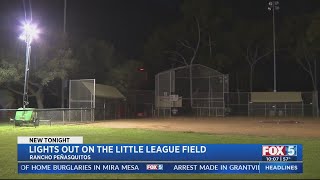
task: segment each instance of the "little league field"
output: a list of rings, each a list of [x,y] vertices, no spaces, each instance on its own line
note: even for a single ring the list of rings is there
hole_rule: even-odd
[[[320,179],[320,156],[319,152],[320,146],[320,136],[315,132],[320,132],[319,124],[319,120],[312,120],[304,121],[303,124],[253,124],[257,120],[252,120],[250,124],[257,127],[245,127],[241,133],[238,128],[246,125],[237,120],[239,126],[235,126],[235,122],[231,123],[230,119],[225,120],[225,127],[218,121],[213,121],[205,123],[208,120],[194,119],[177,120],[171,119],[150,120],[115,120],[83,125],[55,125],[51,126],[43,125],[36,128],[30,127],[16,127],[6,124],[0,124],[0,178],[13,179],[19,178],[28,179],[32,178],[41,179],[55,178],[62,179],[95,179],[93,178],[106,179],[132,178],[139,179],[162,178],[169,179],[175,178],[182,179],[226,178],[267,179],[311,179]],[[257,174],[239,175],[205,174],[111,174],[62,174],[58,175],[52,174],[34,174],[36,175],[27,174],[21,175],[17,173],[17,136],[83,136],[85,144],[89,144],[100,143],[98,144],[119,143],[137,144],[146,143],[163,144],[174,143],[181,144],[185,143],[190,144],[195,144],[199,143],[206,144],[252,144],[302,144],[303,148],[304,174],[282,174],[276,175],[272,174],[262,175]],[[221,129],[214,132],[210,131],[216,128],[227,128],[228,126],[231,128],[223,133]],[[299,136],[300,132],[297,129],[308,131],[310,125],[309,133],[303,133]],[[260,133],[254,135],[252,130],[259,131],[259,127],[263,129]],[[201,124],[208,128],[196,130]],[[270,131],[270,135],[265,134],[267,133],[266,127]],[[172,128],[162,128],[159,124],[165,127],[170,126]],[[278,130],[283,126],[283,132]],[[289,135],[285,135],[285,131],[289,132]],[[175,132],[174,127],[179,131]],[[218,122],[214,128],[215,122]],[[194,126],[195,130],[192,130]],[[318,131],[312,130],[317,129]]]

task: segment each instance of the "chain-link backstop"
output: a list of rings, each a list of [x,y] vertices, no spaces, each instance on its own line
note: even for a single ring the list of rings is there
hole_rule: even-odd
[[[69,85],[69,108],[79,108],[90,109],[89,111],[85,111],[85,115],[80,113],[71,111],[69,114],[69,118],[74,119],[78,117],[82,119],[82,121],[94,121],[95,117],[94,115],[95,101],[95,79],[82,79],[78,80],[70,80]]]
[[[225,116],[225,105],[224,94],[229,90],[229,80],[228,75],[223,74],[211,68],[198,64],[190,65],[168,70],[157,74],[155,78],[155,115],[159,117],[163,116],[180,115],[214,116]]]

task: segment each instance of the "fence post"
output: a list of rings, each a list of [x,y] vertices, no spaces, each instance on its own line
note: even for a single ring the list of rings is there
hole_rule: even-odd
[[[319,100],[318,95],[318,91],[316,91],[315,95],[316,93],[316,109],[317,107],[316,111],[317,109],[317,114],[316,115],[318,119],[319,115],[319,105],[318,98]]]
[[[317,91],[313,91],[312,94],[312,107],[313,117],[319,117],[319,111],[318,96],[318,91],[316,90]]]
[[[154,111],[154,107],[155,106],[151,105],[151,114],[153,119],[155,115],[153,114],[155,114]]]
[[[91,121],[94,122],[95,118],[95,108],[93,109],[91,109]]]
[[[248,116],[250,116],[250,96],[249,98],[250,94],[249,92],[248,94],[248,102],[247,100],[248,104]]]
[[[166,108],[163,108],[163,114],[165,118],[166,116]]]
[[[285,106],[285,118],[287,116],[286,113],[286,103]]]
[[[80,120],[81,118],[81,123],[82,121],[82,115],[83,117],[82,106],[80,110],[81,111],[80,116],[81,116]]]
[[[209,101],[208,99],[209,103],[209,118],[211,115],[211,84],[210,80],[211,80],[209,75]]]
[[[63,121],[63,125],[64,123],[64,115],[65,113],[63,108],[62,113],[63,119],[62,117]]]
[[[113,105],[114,109],[114,119],[117,119],[117,111],[116,113],[117,109],[116,104],[113,103],[114,107]]]
[[[304,104],[302,100],[302,118],[304,115]]]

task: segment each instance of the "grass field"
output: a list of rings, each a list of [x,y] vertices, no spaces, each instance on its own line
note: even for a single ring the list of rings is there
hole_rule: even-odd
[[[275,137],[239,135],[222,135],[205,133],[183,132],[172,132],[158,131],[154,130],[110,128],[86,125],[67,125],[41,126],[37,128],[27,127],[23,127],[15,128],[5,124],[0,124],[0,178],[21,178],[28,179],[32,178],[43,179],[48,179],[52,178],[57,179],[75,178],[88,179],[99,178],[106,179],[110,178],[114,179],[125,178],[136,178],[140,179],[145,178],[162,178],[170,179],[175,178],[182,179],[225,178],[241,178],[268,179],[272,178],[291,179],[320,179],[320,138],[310,137]],[[17,174],[17,136],[55,136],[60,135],[84,136],[84,143],[97,143],[101,144],[114,143],[193,143],[205,143],[209,144],[220,143],[224,144],[235,143],[239,144],[246,143],[268,144],[269,143],[282,143],[303,144],[304,151],[303,155],[304,163],[304,174],[260,175],[233,175],[211,174],[184,174],[180,175],[174,174],[167,175],[159,174],[149,174],[151,175],[140,174],[78,174],[56,175],[52,174],[46,175],[42,174],[32,175],[21,175]]]

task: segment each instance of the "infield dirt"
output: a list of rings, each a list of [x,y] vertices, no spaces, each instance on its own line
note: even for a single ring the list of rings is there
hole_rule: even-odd
[[[160,119],[156,118],[142,119],[121,119],[100,121],[90,124],[86,124],[89,126],[95,126],[113,128],[133,128],[166,131],[195,132],[218,134],[233,134],[263,136],[276,136],[299,137],[305,137],[320,138],[320,119],[313,119],[285,118],[277,119],[259,118],[237,117],[224,117],[218,118],[172,118]]]

